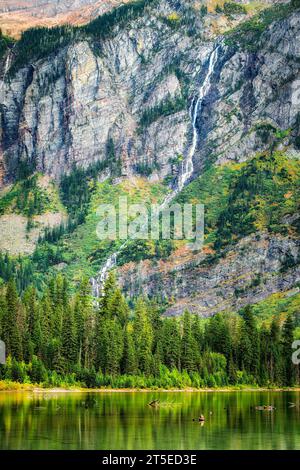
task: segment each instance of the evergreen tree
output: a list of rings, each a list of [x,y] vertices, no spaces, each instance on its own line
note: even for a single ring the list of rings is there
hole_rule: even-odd
[[[248,372],[252,374],[257,377],[259,369],[259,352],[260,348],[259,341],[259,336],[251,306],[247,306],[244,311],[243,318],[244,322],[242,326],[242,331],[240,349],[240,362],[243,368]]]
[[[278,318],[274,318],[271,325],[270,336],[270,365],[269,363],[270,379],[272,384],[282,384],[282,368],[280,348],[280,327]]]
[[[174,319],[165,319],[162,326],[160,339],[162,352],[163,362],[169,369],[175,368],[180,369],[181,363],[180,364],[181,348],[181,340],[178,322]]]
[[[129,314],[129,310],[128,305],[126,301],[119,288],[112,286],[110,289],[107,301],[106,312],[105,314],[110,318],[114,318],[118,320],[123,327],[125,326],[128,320]]]
[[[283,327],[282,336],[282,348],[283,370],[283,384],[286,386],[290,386],[294,385],[295,379],[295,367],[292,361],[292,344],[294,340],[294,324],[292,315],[288,315]]]
[[[66,367],[67,370],[71,370],[72,367],[75,363],[77,358],[76,337],[76,333],[74,317],[74,313],[70,306],[65,308],[64,312],[62,328],[61,350],[61,354],[65,361],[67,366]]]
[[[124,374],[133,375],[137,374],[137,364],[135,347],[132,329],[129,325],[126,328],[125,332],[124,343],[124,351],[122,363],[122,371]]]
[[[37,301],[37,296],[35,287],[31,286],[27,290],[24,295],[24,302],[26,311],[27,323],[28,340],[30,343],[31,354],[40,355],[41,351],[41,325],[39,311],[39,305]]]
[[[18,313],[20,308],[16,286],[15,282],[12,280],[10,280],[7,285],[6,294],[6,308],[4,309],[3,320],[3,325],[2,329],[3,335],[3,340],[6,345],[6,353],[11,354],[14,358],[18,360],[22,360],[21,338],[20,331],[18,327]]]
[[[62,275],[50,280],[45,292],[38,296],[35,287],[28,287],[22,296],[18,295],[15,281],[10,280],[6,285],[0,286],[0,334],[6,345],[8,355],[7,364],[0,369],[0,377],[21,382],[29,379],[38,383],[47,381],[56,385],[74,379],[86,386],[93,387],[103,385],[116,386],[150,384],[157,386],[197,386],[219,387],[231,384],[252,383],[291,386],[299,382],[299,374],[292,362],[292,346],[295,330],[298,325],[290,313],[281,328],[278,315],[274,317],[270,326],[267,322],[257,326],[252,307],[246,307],[241,314],[218,314],[204,322],[201,318],[186,311],[180,319],[162,317],[157,302],[141,298],[137,299],[132,318],[126,301],[113,276],[109,276],[99,308],[91,296],[91,287],[88,279],[83,280],[73,297]],[[122,373],[132,377],[119,377]]]
[[[113,272],[110,272],[104,284],[103,290],[103,294],[100,300],[100,311],[103,316],[110,317],[114,314],[112,309],[114,305],[112,300],[114,296],[117,289],[117,287],[115,275]]]
[[[74,314],[75,330],[76,337],[77,359],[76,361],[79,366],[82,366],[83,360],[83,350],[85,329],[86,319],[91,317],[93,310],[93,306],[91,294],[91,286],[89,282],[88,278],[83,278],[81,282],[78,291],[75,296]]]
[[[190,313],[186,310],[183,315],[183,327],[182,325],[183,330],[181,342],[181,365],[182,369],[187,370],[185,371],[191,372],[196,370],[196,359],[197,361],[196,352],[196,344],[192,329],[192,317]]]
[[[141,372],[147,375],[149,375],[151,371],[152,359],[153,333],[151,319],[149,318],[148,311],[146,303],[143,298],[139,298],[137,302],[135,307],[134,326],[134,332],[135,344],[137,359],[138,367]]]

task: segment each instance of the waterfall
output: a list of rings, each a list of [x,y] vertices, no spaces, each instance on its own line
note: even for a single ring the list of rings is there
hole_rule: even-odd
[[[1,92],[4,86],[6,76],[9,70],[11,64],[12,52],[13,51],[9,50],[6,59],[4,67],[3,77],[1,81],[0,88]]]
[[[221,46],[217,45],[213,50],[209,58],[207,73],[199,90],[197,98],[193,99],[190,108],[190,114],[192,123],[193,133],[192,142],[188,152],[187,157],[182,163],[181,170],[176,186],[169,195],[168,194],[160,206],[160,210],[163,210],[175,197],[183,188],[192,176],[194,169],[193,159],[197,148],[198,140],[197,121],[199,110],[201,111],[203,100],[207,95],[211,86],[211,79],[214,73],[216,64],[218,60],[218,54]],[[102,287],[110,270],[117,265],[117,259],[119,254],[130,240],[126,240],[119,249],[108,258],[99,273],[97,278],[92,278],[91,281],[94,296],[97,297],[101,296]],[[196,103],[194,106],[195,100],[196,99]]]
[[[218,45],[212,52],[210,56],[209,61],[208,70],[206,75],[204,81],[199,90],[198,97],[193,111],[194,99],[192,102],[190,110],[190,113],[192,121],[193,131],[193,135],[192,144],[189,150],[188,155],[186,159],[183,163],[181,175],[180,174],[178,185],[178,193],[182,190],[186,183],[192,175],[194,170],[193,159],[197,147],[198,139],[198,133],[196,125],[199,109],[201,110],[201,107],[203,100],[208,93],[210,89],[211,85],[211,79],[214,72],[215,68],[218,58],[218,53],[220,46]]]

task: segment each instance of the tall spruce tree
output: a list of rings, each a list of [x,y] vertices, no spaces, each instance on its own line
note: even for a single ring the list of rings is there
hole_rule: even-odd
[[[83,347],[85,343],[85,335],[87,319],[92,317],[93,307],[92,299],[91,294],[91,286],[89,282],[88,278],[83,278],[80,283],[78,291],[75,296],[74,308],[74,312],[75,332],[76,336],[77,358],[76,362],[79,367],[83,365]],[[97,334],[95,331],[95,341],[97,340],[96,335]]]
[[[187,370],[185,371],[191,372],[196,370],[196,362],[197,358],[196,353],[196,344],[195,339],[193,335],[192,324],[192,315],[186,310],[183,315],[182,335],[181,346],[181,365],[182,369]]]
[[[163,359],[163,363],[170,369],[176,368],[180,370],[181,362],[181,340],[178,322],[174,319],[165,319],[162,326],[161,333],[161,346]]]
[[[66,371],[70,371],[76,362],[77,356],[76,331],[75,327],[74,314],[73,309],[69,306],[64,309],[62,329],[61,346],[61,354],[65,361],[66,365]]]
[[[30,347],[32,354],[39,356],[41,355],[42,337],[40,315],[40,311],[39,304],[37,300],[37,293],[35,287],[31,286],[26,291],[24,295],[24,301],[26,312],[27,322],[28,340],[30,343]]]
[[[292,351],[293,353],[292,345],[294,338],[294,323],[293,318],[290,313],[287,317],[283,327],[282,336],[282,349],[283,371],[283,384],[286,386],[290,386],[294,385],[295,381],[295,373],[296,371],[295,366],[292,361]]]
[[[152,324],[151,319],[148,314],[147,304],[143,298],[139,298],[136,304],[134,314],[134,336],[138,367],[141,372],[147,375],[149,375],[151,371],[152,360],[153,334]]]
[[[242,367],[249,373],[256,377],[258,376],[259,366],[259,353],[260,349],[259,340],[259,335],[254,316],[251,306],[247,306],[244,311],[243,318],[244,322],[242,326],[241,342],[240,346],[241,362]]]
[[[280,349],[280,341],[281,337],[280,332],[279,318],[273,318],[270,331],[270,365],[269,363],[270,379],[271,383],[280,385],[282,382],[282,361]]]
[[[122,360],[122,371],[124,374],[133,375],[137,374],[137,363],[135,347],[132,328],[131,325],[127,325],[125,332],[124,343],[124,352]]]
[[[6,345],[6,352],[16,359],[21,361],[23,357],[22,352],[22,347],[20,331],[18,327],[19,326],[18,315],[20,307],[15,281],[14,280],[10,280],[7,285],[6,294],[6,308],[4,309],[3,320],[3,325],[2,329],[3,335],[3,340]]]

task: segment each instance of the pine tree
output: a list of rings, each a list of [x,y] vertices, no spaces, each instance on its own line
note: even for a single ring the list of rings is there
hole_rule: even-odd
[[[67,366],[67,370],[71,370],[72,366],[75,364],[77,357],[76,338],[76,334],[74,318],[74,314],[72,309],[69,305],[64,311],[63,322],[62,327],[61,350],[61,356],[65,359]]]
[[[196,352],[196,346],[195,339],[193,335],[192,326],[192,317],[190,313],[186,310],[183,315],[183,330],[181,344],[181,368],[189,372],[196,371],[196,363],[197,359]]]
[[[273,384],[281,384],[282,378],[281,374],[282,368],[282,360],[280,352],[280,333],[279,318],[274,318],[271,325],[270,334],[270,362],[269,367],[270,375],[270,379]]]
[[[241,342],[240,346],[241,362],[242,367],[248,372],[253,374],[254,378],[258,376],[259,368],[259,353],[260,349],[259,340],[259,336],[251,306],[247,306],[244,311],[243,318],[244,322],[242,327]]]
[[[85,342],[85,324],[87,323],[86,319],[92,317],[93,307],[91,295],[91,286],[88,279],[84,278],[80,283],[79,290],[75,297],[74,313],[75,329],[76,336],[77,356],[77,363],[80,367],[83,362],[83,346]]]
[[[105,373],[115,376],[120,373],[120,367],[124,349],[124,343],[122,327],[117,319],[113,319],[111,320],[105,320],[108,334],[107,336],[109,342],[107,346],[107,351],[105,369]]]
[[[5,297],[1,292],[0,295],[0,339],[4,338],[3,337],[3,319],[6,309],[6,302]]]
[[[270,357],[271,353],[270,348],[270,333],[266,326],[262,325],[260,332],[260,358],[259,365],[260,363],[259,372],[259,383],[266,385],[270,378]]]
[[[129,310],[128,305],[126,301],[119,288],[111,287],[109,291],[109,295],[108,295],[106,307],[106,311],[105,315],[110,318],[114,318],[118,320],[123,327],[125,326],[128,320],[129,314]]]
[[[143,298],[139,298],[137,302],[135,307],[134,326],[134,335],[136,351],[138,367],[141,372],[147,375],[151,374],[152,357],[153,335],[152,325],[151,320],[148,315],[148,311],[146,303]]]
[[[53,312],[51,304],[50,296],[47,290],[41,302],[41,312],[40,316],[41,328],[41,348],[42,358],[47,368],[50,368],[49,349],[51,343],[53,338]]]
[[[112,316],[114,312],[113,312],[112,308],[114,304],[112,304],[112,299],[116,292],[117,288],[116,280],[114,272],[110,272],[107,279],[104,284],[103,293],[103,295],[100,300],[100,311],[102,315],[108,317],[108,318]]]
[[[27,324],[28,337],[28,341],[30,341],[33,354],[40,355],[41,351],[41,325],[39,311],[39,306],[37,301],[36,290],[34,287],[29,287],[24,295],[24,302],[26,310]]]
[[[134,342],[133,335],[132,327],[128,325],[126,328],[125,332],[124,343],[124,350],[122,362],[122,371],[124,374],[133,375],[137,374],[137,364],[135,346]]]
[[[20,307],[15,282],[12,280],[10,280],[7,285],[6,294],[6,309],[4,310],[3,321],[3,340],[6,345],[6,350],[7,354],[11,354],[13,358],[18,360],[22,360],[21,337],[20,332],[18,328],[18,312]]]
[[[286,386],[290,386],[294,385],[295,381],[295,367],[292,361],[292,345],[294,338],[294,324],[292,315],[289,314],[287,317],[283,327],[282,334],[282,346],[283,368],[283,384]]]
[[[224,314],[219,313],[211,318],[206,329],[206,333],[207,337],[206,340],[208,343],[209,349],[224,355],[227,359],[227,363],[229,366],[229,360],[232,354],[231,336],[230,335],[229,324],[225,318]]]
[[[161,350],[160,345],[158,344],[160,339],[161,333],[162,324],[163,324],[159,307],[155,299],[149,301],[147,298],[146,302],[148,311],[148,316],[151,322],[153,334],[153,341],[152,348],[153,352],[156,352],[157,359],[161,358],[162,351]]]
[[[176,368],[180,369],[181,344],[181,340],[178,322],[176,319],[165,319],[162,326],[160,339],[163,361],[164,364],[170,369]]]
[[[93,310],[85,312],[84,317],[84,332],[83,336],[82,357],[83,367],[90,368],[94,365],[95,361],[96,352],[95,343],[96,340],[95,335],[95,322],[96,324],[95,312]]]

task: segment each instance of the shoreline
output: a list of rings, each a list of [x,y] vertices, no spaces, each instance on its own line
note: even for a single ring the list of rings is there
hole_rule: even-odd
[[[276,387],[272,388],[248,386],[239,388],[234,386],[230,387],[214,388],[189,388],[181,389],[175,388],[167,389],[147,388],[143,389],[135,388],[104,388],[92,389],[77,387],[71,388],[62,387],[44,388],[38,385],[30,384],[21,384],[17,382],[10,382],[6,384],[0,381],[0,393],[22,392],[43,393],[48,393],[52,394],[57,393],[197,393],[219,393],[242,392],[300,392],[300,387],[290,388],[292,387],[286,388]],[[5,388],[1,388],[2,384]]]

